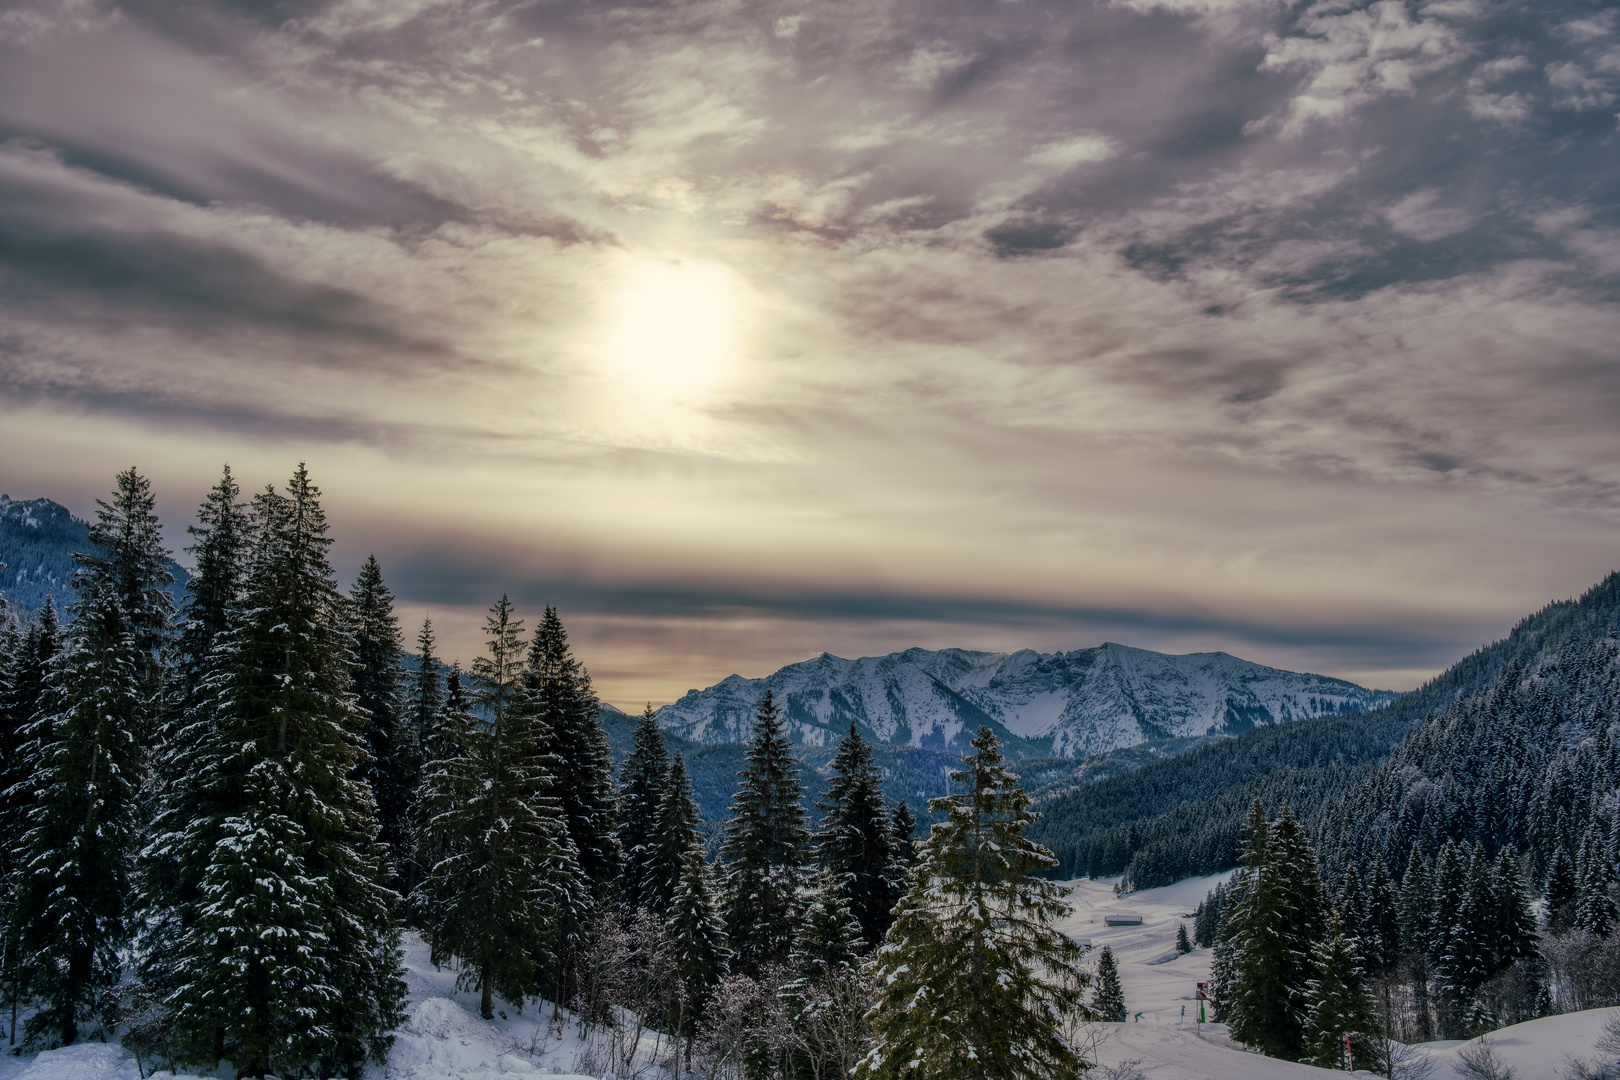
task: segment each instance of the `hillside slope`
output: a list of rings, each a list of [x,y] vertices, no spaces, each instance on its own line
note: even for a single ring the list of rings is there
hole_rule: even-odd
[[[1566,791],[1597,791],[1596,762],[1569,755],[1608,753],[1608,742],[1579,747],[1594,738],[1602,717],[1620,715],[1614,671],[1620,612],[1620,575],[1611,575],[1578,600],[1555,602],[1521,621],[1507,637],[1475,652],[1421,688],[1365,715],[1324,719],[1252,732],[1099,783],[1083,784],[1040,800],[1045,816],[1030,832],[1057,852],[1066,874],[1124,874],[1127,887],[1150,887],[1235,866],[1244,815],[1255,797],[1274,808],[1287,799],[1301,818],[1313,823],[1328,863],[1387,854],[1397,874],[1412,840],[1481,839],[1494,849],[1496,831],[1515,844],[1526,841],[1511,823],[1525,816],[1524,801],[1561,783]],[[1510,789],[1503,777],[1527,768],[1512,799],[1494,797]],[[1573,769],[1557,783],[1544,776]],[[1571,787],[1575,774],[1591,780]]]
[[[72,553],[90,551],[89,525],[50,499],[15,500],[0,494],[0,578],[0,590],[10,605],[25,617],[38,611],[50,595],[59,609],[72,602],[74,596],[71,581],[76,566]],[[172,560],[168,566],[176,579],[170,590],[179,606],[189,574]]]

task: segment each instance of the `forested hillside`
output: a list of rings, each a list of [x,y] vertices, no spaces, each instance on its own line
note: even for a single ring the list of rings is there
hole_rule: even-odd
[[[74,599],[70,582],[76,567],[73,554],[91,551],[90,526],[50,499],[15,500],[0,494],[0,593],[24,614],[38,611],[50,595],[59,609]],[[166,565],[174,580],[168,589],[177,604],[183,599],[188,573],[170,560]]]
[[[1050,798],[1041,808],[1046,815],[1031,831],[1060,857],[1062,874],[1099,876],[1124,873],[1127,888],[1147,888],[1235,866],[1244,817],[1255,797],[1271,806],[1290,801],[1301,820],[1323,828],[1318,811],[1378,783],[1387,795],[1391,782],[1378,767],[1421,725],[1458,722],[1454,707],[1505,686],[1523,684],[1512,702],[1543,701],[1542,710],[1564,708],[1572,698],[1554,687],[1565,671],[1588,670],[1612,644],[1619,588],[1613,575],[1577,601],[1556,602],[1522,621],[1505,639],[1478,650],[1423,687],[1372,713],[1262,729]],[[1429,828],[1445,831],[1440,820],[1471,821],[1482,812],[1473,802],[1464,810],[1457,800],[1480,797],[1479,785],[1453,776],[1431,802],[1439,815]],[[1604,693],[1593,684],[1576,696],[1593,708]],[[1380,837],[1406,837],[1411,826],[1399,824],[1376,833]],[[1495,734],[1476,723],[1482,755]],[[1430,733],[1413,746],[1444,742],[1447,735]],[[1323,852],[1335,866],[1342,856]],[[1431,805],[1427,788],[1421,788],[1425,806]],[[1496,712],[1514,708],[1503,699]]]

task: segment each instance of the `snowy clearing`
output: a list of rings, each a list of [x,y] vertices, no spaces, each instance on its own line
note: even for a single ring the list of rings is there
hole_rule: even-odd
[[[1264,1057],[1244,1050],[1231,1041],[1223,1024],[1197,1024],[1196,982],[1208,980],[1212,953],[1200,948],[1184,956],[1175,953],[1176,925],[1185,921],[1191,933],[1191,914],[1212,887],[1232,876],[1227,873],[1115,897],[1113,887],[1118,879],[1080,880],[1068,883],[1075,912],[1059,926],[1074,938],[1090,938],[1095,950],[1109,944],[1119,961],[1121,980],[1131,1023],[1096,1025],[1103,1032],[1096,1058],[1106,1066],[1134,1060],[1148,1080],[1301,1080],[1345,1074]],[[1487,1036],[1518,1080],[1564,1080],[1570,1075],[1569,1057],[1593,1059],[1593,1044],[1606,1020],[1620,1009],[1600,1009],[1537,1020],[1503,1029]],[[1473,1044],[1446,1042],[1424,1046],[1434,1064],[1428,1080],[1462,1080],[1456,1067],[1459,1051]],[[1116,911],[1140,912],[1145,918],[1141,926],[1105,926],[1104,915]]]

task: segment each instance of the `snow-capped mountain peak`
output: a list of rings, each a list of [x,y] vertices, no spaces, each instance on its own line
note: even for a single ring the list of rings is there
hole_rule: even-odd
[[[1364,710],[1394,698],[1390,692],[1369,690],[1343,680],[1270,668],[1219,652],[1170,655],[1107,642],[1095,648],[1046,654],[1027,649],[1009,653],[914,648],[882,656],[848,660],[825,652],[756,680],[733,674],[707,690],[693,691],[658,712],[661,727],[704,742],[737,742],[749,738],[755,706],[768,688],[782,705],[791,738],[806,745],[830,745],[853,722],[874,741],[939,749],[960,749],[982,723],[1029,751],[1076,758],[1157,739],[1234,734],[1254,726]]]

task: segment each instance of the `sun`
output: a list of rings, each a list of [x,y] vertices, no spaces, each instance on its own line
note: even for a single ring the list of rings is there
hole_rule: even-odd
[[[737,376],[742,364],[742,325],[748,304],[747,289],[736,274],[721,264],[695,260],[631,256],[622,260],[603,311],[603,372],[635,396],[671,404],[700,405]]]

